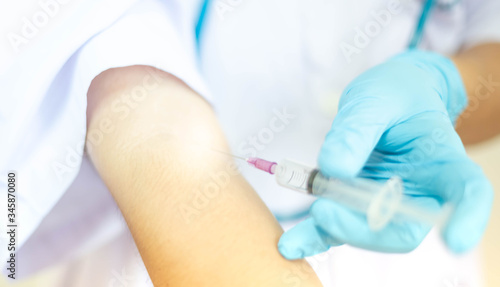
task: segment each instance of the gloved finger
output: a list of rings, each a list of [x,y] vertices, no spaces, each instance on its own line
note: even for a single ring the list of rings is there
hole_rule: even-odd
[[[442,172],[434,176],[433,186],[441,195],[443,201],[453,203],[454,209],[443,231],[443,238],[451,250],[458,253],[464,252],[475,246],[480,240],[486,227],[490,215],[493,198],[493,190],[491,185],[479,166],[467,158],[461,160],[448,163],[442,166]]]
[[[302,258],[315,255],[326,251],[333,246],[341,245],[341,243],[337,241],[316,226],[314,221],[312,218],[308,218],[295,226],[283,234],[280,239],[278,245],[278,249],[285,258],[290,260]]]
[[[339,241],[347,244],[365,249],[386,252],[408,252],[416,248],[430,231],[431,227],[425,224],[407,221],[397,222],[389,222],[383,229],[376,231],[371,230],[369,226],[365,215],[350,209],[336,202],[324,199],[320,199],[315,202],[311,208],[310,214],[314,218],[316,225],[322,229],[332,237]],[[423,204],[422,200],[426,202],[431,199],[415,199]]]
[[[324,174],[331,177],[353,177],[361,170],[371,153],[377,144],[381,136],[388,127],[390,120],[386,115],[380,115],[374,111],[374,107],[378,104],[366,99],[357,103],[353,100],[349,103],[342,106],[333,122],[332,126],[326,137],[319,154],[319,167]]]

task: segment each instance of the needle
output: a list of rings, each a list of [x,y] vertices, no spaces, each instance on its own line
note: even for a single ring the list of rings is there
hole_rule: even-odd
[[[213,151],[215,151],[229,156],[240,159],[246,161],[248,161],[248,159],[243,157],[238,156],[233,154],[222,151],[212,148],[210,149]]]
[[[277,164],[278,163],[269,161],[263,159],[254,157],[246,158],[245,158],[231,154],[226,152],[211,148],[211,150],[230,156],[236,158],[243,160],[250,164],[252,166],[256,168],[266,172],[270,174],[274,174]]]

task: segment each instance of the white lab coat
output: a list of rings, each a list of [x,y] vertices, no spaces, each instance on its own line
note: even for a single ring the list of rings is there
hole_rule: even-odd
[[[103,285],[143,286],[149,282],[140,258],[132,254],[135,249],[118,209],[87,158],[82,155],[85,126],[86,90],[94,77],[108,68],[140,64],[154,66],[176,75],[212,103],[234,152],[243,155],[255,154],[270,159],[291,158],[314,165],[319,148],[335,114],[338,98],[344,86],[358,74],[370,67],[405,49],[414,28],[421,6],[421,1],[363,0],[354,1],[296,0],[236,1],[214,0],[202,27],[201,42],[197,44],[194,33],[202,1],[159,0],[133,1],[107,1],[96,11],[97,1],[80,1],[81,9],[59,26],[22,52],[3,76],[1,86],[7,88],[0,107],[0,128],[10,141],[1,143],[0,158],[2,170],[18,170],[21,189],[18,196],[20,233],[18,237],[20,276],[25,276],[62,260],[75,259],[98,249],[100,258],[107,258],[84,270],[72,270],[86,278],[75,282],[61,281],[62,286],[88,286],[92,283]],[[431,234],[417,250],[407,255],[384,255],[343,246],[310,260],[326,286],[442,286],[455,281],[482,286],[476,253],[458,259],[446,252],[435,234]],[[460,47],[488,41],[500,41],[500,5],[494,0],[463,0],[448,10],[436,10],[427,24],[422,47],[447,54],[455,53]],[[277,187],[272,178],[243,166],[242,172],[278,218],[291,218],[307,210],[313,199]],[[143,274],[124,279],[120,274],[125,267],[126,273]],[[287,228],[297,222],[296,218],[282,223]],[[6,185],[5,176],[0,178],[3,191]]]

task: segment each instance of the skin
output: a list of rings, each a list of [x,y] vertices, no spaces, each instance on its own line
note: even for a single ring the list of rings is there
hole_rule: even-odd
[[[460,72],[465,85],[469,100],[468,108],[461,115],[457,122],[456,129],[465,145],[478,143],[491,138],[500,133],[500,43],[490,43],[473,47],[457,54],[452,59]],[[490,77],[492,85],[485,85]]]
[[[115,199],[128,225],[155,286],[322,286],[308,262],[302,260],[288,261],[281,256],[276,248],[282,229],[256,193],[243,177],[234,170],[234,164],[228,157],[213,151],[209,148],[230,152],[213,111],[209,104],[177,78],[164,72],[143,66],[132,66],[105,71],[94,79],[88,93],[88,117],[87,151],[93,163]],[[142,86],[147,92],[146,96],[132,98],[133,91],[139,91]],[[96,130],[103,131],[102,141],[92,140]]]

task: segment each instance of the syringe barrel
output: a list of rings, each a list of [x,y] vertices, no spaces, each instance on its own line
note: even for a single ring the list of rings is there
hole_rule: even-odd
[[[342,180],[324,177],[320,172],[314,178],[312,182],[312,194],[316,196],[333,200],[365,214],[369,225],[372,230],[379,230],[387,225],[401,209],[401,202],[403,195],[403,185],[400,179],[396,177],[390,179],[383,184],[377,181],[361,178],[347,178]]]
[[[318,170],[299,163],[288,160],[283,160],[278,165],[276,169],[276,180],[280,185],[305,193],[332,200],[367,215],[367,219],[372,229],[380,229],[391,219],[398,207],[402,196],[402,185],[400,180],[393,180],[383,184],[372,180],[360,178],[348,178],[344,179],[330,178],[324,176]]]
[[[311,194],[316,196],[333,200],[340,203],[346,204],[351,208],[364,213],[368,210],[371,201],[377,191],[382,189],[383,185],[375,184],[372,183],[359,178],[353,179],[346,179],[328,178],[319,173],[312,179]]]
[[[359,198],[367,202],[366,206],[359,205],[360,211],[366,211],[367,205],[373,196],[374,189],[382,189],[383,185],[372,181],[359,178],[342,180],[333,178],[328,178],[322,175],[318,169],[312,168],[306,165],[286,159],[280,161],[277,167],[275,176],[278,184],[291,189],[321,197],[329,198],[341,202],[346,198],[348,192],[352,197]]]
[[[314,178],[314,175],[318,172],[313,168],[309,167],[303,164],[295,162],[290,160],[285,159],[280,161],[275,169],[275,176],[277,183],[287,188],[292,189],[304,193],[313,193],[310,189],[311,182]]]

